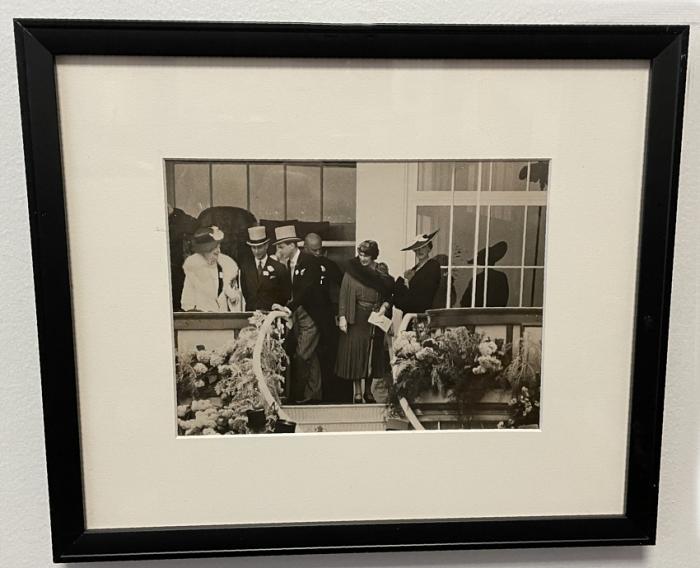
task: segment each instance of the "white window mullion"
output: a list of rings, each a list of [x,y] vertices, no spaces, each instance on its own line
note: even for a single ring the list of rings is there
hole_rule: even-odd
[[[470,302],[470,307],[475,307],[476,291],[477,264],[478,244],[480,224],[480,208],[481,186],[483,171],[483,162],[480,161],[479,164],[477,178],[476,213],[475,218],[475,235],[473,249],[472,280],[472,292]]]
[[[446,299],[446,308],[451,308],[451,292],[452,270],[452,257],[453,243],[454,221],[454,204],[455,182],[456,162],[453,163],[451,179],[451,195],[452,197],[450,207],[449,238],[448,236],[448,263]]]

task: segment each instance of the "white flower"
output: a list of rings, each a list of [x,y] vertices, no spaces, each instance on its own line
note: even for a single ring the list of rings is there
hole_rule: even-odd
[[[326,271],[326,267],[323,265],[320,266],[322,272],[325,272]]]
[[[208,363],[212,354],[208,351],[204,350],[198,350],[195,355],[198,362],[203,363]]]
[[[262,273],[265,276],[269,276],[270,274],[267,270],[263,270]]]
[[[223,364],[224,362],[224,357],[221,355],[217,353],[212,353],[209,363],[212,367],[217,367]]]
[[[222,241],[224,238],[224,234],[217,226],[213,226],[211,227],[212,231],[212,238],[216,241]]]
[[[266,267],[269,272],[274,272],[274,266],[270,265]]]
[[[194,365],[193,370],[199,375],[206,373],[208,369],[207,366],[202,363],[198,363]]]

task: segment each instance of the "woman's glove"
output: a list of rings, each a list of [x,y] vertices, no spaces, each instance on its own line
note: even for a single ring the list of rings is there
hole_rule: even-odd
[[[340,329],[343,333],[347,333],[348,327],[348,325],[347,320],[345,316],[340,316],[339,320],[338,325]]]

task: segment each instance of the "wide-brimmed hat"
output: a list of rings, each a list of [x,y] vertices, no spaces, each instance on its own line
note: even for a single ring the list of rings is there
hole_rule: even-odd
[[[506,255],[508,248],[507,241],[499,241],[487,248],[482,249],[477,253],[476,262],[477,265],[486,265],[486,252],[488,249],[488,265],[490,266],[501,260]],[[470,259],[466,264],[474,264],[474,259]]]
[[[275,228],[275,238],[274,245],[280,244],[286,242],[298,242],[303,240],[297,237],[295,227],[292,225],[288,225],[286,226],[282,226]]]
[[[417,235],[412,243],[401,249],[403,251],[414,251],[418,249],[422,248],[427,245],[433,240],[435,236],[439,231],[438,229],[431,233]]]
[[[191,242],[192,250],[199,253],[204,253],[213,251],[221,242],[224,238],[224,233],[216,226],[198,228],[193,235]]]
[[[252,246],[265,244],[270,240],[267,236],[266,232],[266,228],[263,226],[254,226],[248,228],[248,233],[249,237],[247,241],[246,241],[248,245]]]

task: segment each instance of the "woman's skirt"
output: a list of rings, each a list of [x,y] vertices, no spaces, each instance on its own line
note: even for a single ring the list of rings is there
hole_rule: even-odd
[[[385,352],[384,337],[382,330],[368,323],[368,319],[371,313],[371,309],[357,304],[355,314],[355,324],[349,324],[347,333],[340,332],[335,372],[339,377],[350,380],[357,380],[370,377],[375,378],[383,376],[386,371],[386,362],[388,357]],[[370,342],[372,346],[372,358],[371,365],[369,365],[370,349]]]

